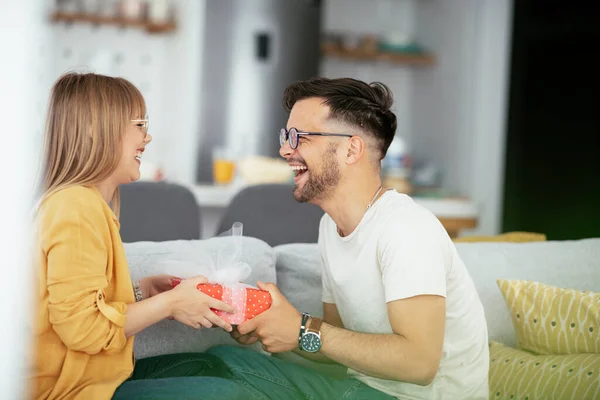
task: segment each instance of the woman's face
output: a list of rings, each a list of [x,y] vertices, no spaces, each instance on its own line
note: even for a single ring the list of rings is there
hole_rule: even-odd
[[[122,152],[120,161],[113,175],[118,185],[133,182],[140,178],[140,168],[142,155],[145,149],[145,146],[151,142],[152,136],[146,132],[144,122],[139,121],[144,118],[140,118],[140,120],[135,120],[131,121],[127,124],[127,128],[122,138],[121,147]]]

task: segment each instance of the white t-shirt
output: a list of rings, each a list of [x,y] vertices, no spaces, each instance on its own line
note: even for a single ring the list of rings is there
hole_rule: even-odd
[[[365,214],[358,226],[349,236],[341,237],[333,220],[326,213],[321,220],[319,231],[319,247],[323,261],[323,302],[335,304],[346,329],[359,332],[393,334],[385,303],[424,294],[440,295],[446,297],[446,323],[441,364],[434,380],[429,386],[373,378],[348,368],[348,374],[376,389],[401,399],[489,399],[488,382],[489,360],[488,335],[483,307],[473,282],[443,226],[431,212],[415,203],[409,196],[391,190],[384,193]]]

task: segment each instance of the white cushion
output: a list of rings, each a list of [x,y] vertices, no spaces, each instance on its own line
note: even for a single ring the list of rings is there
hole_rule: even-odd
[[[299,311],[308,313],[315,316],[323,317],[323,305],[321,297],[321,290],[322,286],[321,275],[321,259],[316,244],[287,244],[275,247],[276,257],[276,264],[277,284],[279,288],[286,297]]]

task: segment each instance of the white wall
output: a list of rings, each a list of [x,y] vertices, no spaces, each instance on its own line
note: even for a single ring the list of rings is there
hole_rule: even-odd
[[[39,87],[43,83],[46,66],[46,38],[42,0],[18,1],[0,0],[0,49],[3,61],[0,65],[0,139],[3,145],[0,160],[0,169],[3,173],[0,206],[4,213],[0,229],[0,249],[3,286],[0,292],[0,318],[4,324],[0,338],[0,391],[3,399],[17,399],[24,398],[26,370],[31,342],[32,301],[36,292],[32,286],[33,272],[30,248],[32,231],[31,221],[33,198],[33,182],[35,178],[40,152],[42,122],[39,113],[43,107]]]
[[[205,2],[215,0],[178,0],[179,7],[177,16],[179,29],[174,36],[168,39],[165,55],[165,75],[161,78],[164,82],[163,101],[164,110],[160,114],[164,128],[161,130],[169,143],[168,147],[161,149],[157,157],[164,165],[169,178],[183,182],[190,183],[195,180],[197,149],[201,139],[198,134],[199,130],[201,104],[202,48],[206,7]]]

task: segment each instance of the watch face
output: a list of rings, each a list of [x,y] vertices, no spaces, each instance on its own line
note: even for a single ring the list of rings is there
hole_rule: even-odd
[[[303,335],[301,342],[302,349],[308,352],[314,353],[318,351],[321,347],[321,340],[319,335],[313,332],[308,332]]]

